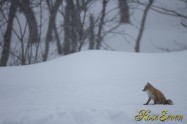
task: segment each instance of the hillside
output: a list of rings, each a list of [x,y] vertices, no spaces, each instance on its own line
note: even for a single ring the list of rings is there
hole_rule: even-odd
[[[187,104],[187,97],[185,96],[187,88],[187,51],[168,53],[129,53],[119,52],[97,51],[85,51],[63,57],[43,63],[28,66],[8,67],[4,67],[0,68],[0,124],[106,124],[145,123],[145,121],[136,121],[134,117],[141,109],[146,110],[150,109],[153,112],[150,114],[159,114],[164,110],[168,110],[168,113],[173,115],[182,114],[184,117],[183,121],[166,121],[165,123],[172,124],[183,124],[187,123],[186,117],[187,113],[185,109]],[[149,105],[147,106],[143,105],[147,100],[147,94],[141,90],[147,82],[149,82],[162,91],[166,97],[171,99],[174,101],[174,105]],[[151,122],[152,123],[163,123],[160,120]]]

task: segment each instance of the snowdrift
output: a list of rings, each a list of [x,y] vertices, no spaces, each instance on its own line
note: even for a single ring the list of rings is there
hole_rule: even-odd
[[[168,53],[127,53],[119,52],[97,51],[85,51],[83,52],[77,53],[43,63],[26,66],[0,68],[0,124],[100,124],[151,123],[164,123],[160,120],[154,121],[136,121],[135,117],[140,110],[151,110],[151,115],[161,115],[162,110],[167,110],[169,115],[183,115],[183,121],[174,121],[169,120],[163,122],[170,124],[183,124],[187,123],[186,117],[187,113],[186,111],[187,99],[186,95],[187,85],[187,51]],[[166,97],[174,101],[174,105],[143,105],[147,100],[147,94],[141,90],[148,81],[164,93]]]

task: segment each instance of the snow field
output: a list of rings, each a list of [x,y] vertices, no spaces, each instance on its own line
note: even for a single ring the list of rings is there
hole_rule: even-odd
[[[186,75],[187,71],[187,51],[170,53],[141,53],[139,54],[133,53],[113,52],[103,51],[86,51],[74,54],[43,63],[26,66],[0,68],[0,124],[102,124],[147,123],[152,123],[159,124],[164,122],[158,121],[135,121],[135,117],[140,110],[151,110],[151,114],[159,114],[164,110],[168,110],[168,114],[182,114],[184,117],[183,121],[166,121],[164,123],[169,124],[186,123],[186,118],[187,113],[185,110],[187,102],[187,98],[185,97],[187,84],[186,85],[187,77]],[[147,94],[141,90],[147,82],[151,83],[165,94],[166,98],[172,99],[174,102],[174,106],[166,105],[143,105],[147,100]]]

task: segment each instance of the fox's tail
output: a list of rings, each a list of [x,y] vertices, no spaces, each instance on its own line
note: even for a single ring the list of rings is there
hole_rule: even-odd
[[[172,105],[173,105],[173,101],[171,99],[167,99],[165,102],[165,104]]]

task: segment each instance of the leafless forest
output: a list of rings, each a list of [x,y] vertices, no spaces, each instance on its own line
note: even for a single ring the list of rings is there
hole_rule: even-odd
[[[173,16],[181,19],[181,25],[185,28],[187,28],[187,14],[185,13],[183,8],[178,9],[166,8],[159,6],[154,5],[154,0],[148,0],[143,2],[138,0],[0,0],[0,66],[23,65],[32,64],[48,60],[56,56],[61,55],[61,56],[81,51],[83,49],[108,49],[112,50],[107,43],[103,42],[105,37],[109,34],[114,32],[118,28],[122,25],[131,24],[130,16],[133,16],[133,10],[140,6],[144,7],[143,11],[142,20],[139,26],[139,32],[136,37],[134,37],[136,43],[134,49],[135,52],[140,52],[140,46],[141,40],[146,22],[147,14],[150,9],[162,14]],[[187,0],[180,0],[181,3],[187,4]],[[181,49],[186,49],[187,46],[181,45]]]

